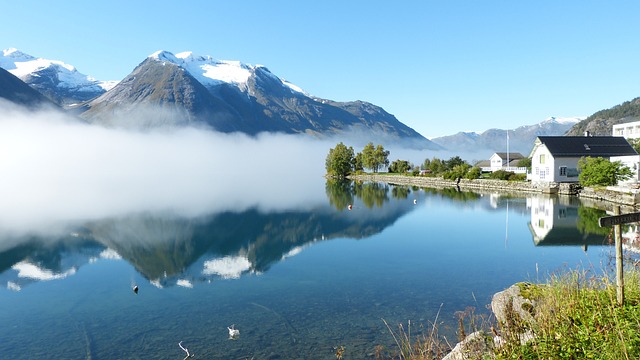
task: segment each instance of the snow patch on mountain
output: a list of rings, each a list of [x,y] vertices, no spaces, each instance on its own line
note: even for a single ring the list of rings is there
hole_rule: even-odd
[[[34,57],[24,53],[14,48],[10,48],[2,51],[2,55],[0,58],[0,66],[25,82],[30,77],[39,77],[42,72],[49,71],[53,71],[57,78],[57,87],[65,89],[77,89],[77,91],[96,92],[102,89],[107,91],[115,86],[118,81],[99,81],[94,78],[81,73],[73,66],[60,61]]]
[[[575,124],[587,118],[585,116],[571,117],[565,117],[557,118],[552,116],[548,118],[543,122],[541,124],[547,123],[554,122],[561,124]]]
[[[257,69],[267,69],[261,65],[251,65],[245,64],[239,61],[223,60],[217,60],[210,56],[203,56],[194,54],[189,51],[174,54],[168,51],[160,50],[150,55],[149,58],[164,62],[169,62],[179,66],[184,69],[201,83],[206,86],[215,86],[223,83],[232,84],[238,87],[243,91],[247,89],[249,79],[255,73]],[[293,91],[306,94],[300,87],[279,78],[267,71],[265,72],[274,77],[284,85]]]

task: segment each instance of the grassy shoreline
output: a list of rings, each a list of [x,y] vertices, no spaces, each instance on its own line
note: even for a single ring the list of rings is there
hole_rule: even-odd
[[[429,325],[430,331],[420,335],[411,335],[410,326],[394,330],[385,323],[397,346],[393,359],[613,359],[640,359],[640,273],[637,262],[628,258],[625,273],[625,303],[621,306],[617,305],[615,273],[604,271],[604,275],[594,275],[591,271],[576,269],[553,275],[549,281],[538,284],[520,283],[521,292],[531,305],[523,309],[508,308],[506,320],[477,319],[473,314],[466,311],[460,316],[459,337],[467,339],[471,345],[455,354],[450,352],[453,346],[437,335],[437,321]],[[438,188],[458,187],[467,190],[478,189],[509,192],[543,192],[529,183],[497,180],[470,180],[457,182],[440,178],[406,176],[398,174],[361,174],[347,177],[352,180],[365,181],[378,181],[398,185]],[[610,208],[620,202],[601,196],[601,207]],[[523,318],[516,315],[517,311],[525,310],[531,316]]]

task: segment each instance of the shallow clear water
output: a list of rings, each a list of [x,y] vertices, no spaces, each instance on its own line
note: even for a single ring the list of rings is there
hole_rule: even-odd
[[[178,345],[179,341],[200,359],[335,359],[335,347],[345,346],[345,358],[361,359],[372,358],[377,344],[395,352],[394,341],[383,319],[395,330],[398,324],[411,321],[412,333],[418,333],[437,321],[440,333],[455,343],[456,313],[472,306],[477,314],[488,314],[487,306],[493,294],[518,281],[543,281],[551,272],[578,266],[601,271],[606,265],[611,252],[605,231],[588,235],[585,223],[605,214],[585,207],[575,199],[537,196],[523,197],[402,188],[370,184],[347,188],[346,194],[327,187],[327,202],[305,207],[269,212],[256,209],[190,218],[143,214],[87,223],[65,235],[0,239],[0,354],[6,359],[183,359],[185,354]],[[229,339],[227,327],[233,324],[241,333],[236,340]]]

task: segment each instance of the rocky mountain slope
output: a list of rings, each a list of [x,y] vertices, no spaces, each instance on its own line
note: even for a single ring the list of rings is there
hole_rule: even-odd
[[[4,99],[10,102],[31,108],[44,104],[53,105],[47,98],[15,76],[9,72],[1,68],[0,69],[0,99]]]
[[[440,148],[381,108],[369,103],[358,101],[343,103],[312,97],[296,86],[274,75],[265,67],[248,65],[235,61],[220,61],[207,56],[198,56],[188,52],[175,54],[165,51],[158,51],[147,58],[110,91],[87,103],[81,116],[89,122],[113,126],[146,128],[154,126],[190,124],[205,125],[222,132],[241,132],[253,135],[262,132],[304,133],[319,136],[354,134],[364,136],[370,141],[391,140],[419,148]]]
[[[582,136],[587,130],[591,135],[600,136],[612,135],[612,126],[618,124],[636,121],[640,121],[640,97],[634,99],[615,106],[609,109],[605,109],[597,112],[581,121],[571,128],[567,135],[576,136]]]

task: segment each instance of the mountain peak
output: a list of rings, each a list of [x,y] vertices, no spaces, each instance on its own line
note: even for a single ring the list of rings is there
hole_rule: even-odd
[[[578,117],[580,116],[572,117],[563,117],[559,118],[557,117],[551,116],[541,123],[540,124],[552,123],[565,124],[574,124],[585,119],[587,117]]]
[[[68,106],[94,98],[113,87],[115,82],[104,82],[98,81],[92,77],[82,74],[73,66],[58,60],[52,60],[41,58],[37,58],[13,48],[2,50],[0,57],[0,67],[8,71],[59,105]]]
[[[180,62],[173,53],[163,50],[159,50],[148,56],[148,58],[149,58],[160,61],[168,61],[172,63],[179,64]]]
[[[24,61],[35,60],[35,57],[32,56],[22,52],[15,48],[9,48],[3,50],[3,57],[18,60]]]

